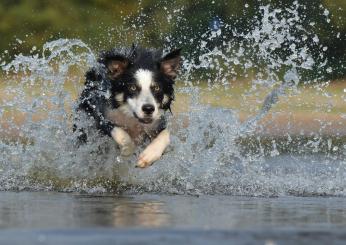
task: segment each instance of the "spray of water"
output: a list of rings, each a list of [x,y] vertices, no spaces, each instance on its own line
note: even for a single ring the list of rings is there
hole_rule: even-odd
[[[95,55],[88,45],[79,40],[63,39],[45,43],[41,52],[30,56],[18,55],[10,62],[1,66],[4,73],[4,86],[1,92],[0,123],[0,190],[49,190],[99,192],[112,191],[141,191],[165,193],[222,194],[261,196],[284,195],[346,195],[344,180],[346,176],[346,145],[340,145],[336,155],[323,153],[322,148],[324,141],[330,153],[336,146],[331,139],[325,141],[322,135],[316,134],[308,143],[302,143],[302,149],[313,147],[315,155],[280,154],[276,140],[271,141],[269,153],[260,142],[254,149],[251,142],[246,143],[246,138],[256,136],[254,141],[260,141],[258,122],[267,115],[280,98],[288,93],[299,93],[298,85],[303,79],[301,73],[317,68],[328,69],[328,64],[323,55],[323,48],[319,44],[318,36],[303,27],[299,9],[304,7],[295,2],[290,9],[273,9],[270,5],[260,7],[259,17],[245,34],[226,24],[220,29],[208,31],[201,35],[197,49],[200,54],[198,60],[184,59],[181,80],[185,83],[177,91],[180,96],[189,96],[191,100],[187,111],[178,113],[171,117],[172,143],[168,152],[153,166],[145,170],[133,168],[137,157],[121,158],[115,143],[111,139],[94,134],[88,144],[80,148],[75,147],[76,136],[71,130],[71,118],[76,97],[74,91],[80,92],[84,71],[95,64]],[[209,91],[222,88],[232,94],[230,84],[239,78],[240,74],[253,74],[244,76],[250,81],[250,87],[244,95],[243,101],[256,94],[263,106],[257,110],[258,103],[252,106],[253,115],[242,123],[236,110],[214,107],[201,103],[199,83],[207,82]],[[167,15],[167,21],[180,23],[180,9]],[[235,38],[231,40],[222,39],[225,31],[232,33]],[[319,58],[313,58],[311,48],[321,49]],[[260,95],[259,90],[264,87],[272,89],[266,96]],[[316,93],[324,93],[325,82],[316,87]],[[290,150],[292,139],[288,134],[286,147]],[[304,82],[308,83],[325,78],[318,77]],[[172,43],[171,37],[165,36],[167,43]],[[86,118],[81,122],[92,125]]]

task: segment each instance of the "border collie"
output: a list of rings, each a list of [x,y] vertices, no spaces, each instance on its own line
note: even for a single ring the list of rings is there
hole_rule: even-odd
[[[170,109],[171,104],[174,99],[174,81],[177,75],[180,64],[180,53],[181,49],[177,49],[165,55],[161,55],[163,51],[141,48],[134,45],[130,48],[114,49],[101,53],[96,66],[87,71],[85,86],[79,99],[79,105],[77,110],[84,112],[90,117],[94,119],[96,127],[100,132],[113,138],[118,145],[123,156],[128,156],[134,153],[136,146],[142,144],[149,138],[150,143],[139,156],[136,166],[143,168],[149,166],[161,157],[166,148],[169,144],[170,138],[169,132],[166,127],[166,123],[165,112]],[[83,129],[79,129],[80,134],[78,138],[86,143],[87,137]]]

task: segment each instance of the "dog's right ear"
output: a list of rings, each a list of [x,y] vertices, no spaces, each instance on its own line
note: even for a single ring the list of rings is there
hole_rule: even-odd
[[[127,49],[113,49],[109,51],[103,52],[100,55],[100,59],[99,57],[98,62],[104,65],[107,70],[107,75],[109,79],[114,80],[121,76],[132,63],[134,58],[136,55],[137,45],[133,44],[131,48]]]
[[[100,58],[98,60],[99,63],[103,64],[106,69],[107,77],[112,80],[116,79],[123,74],[128,67],[130,63],[129,58],[126,56],[117,52],[118,51],[110,50],[112,51],[103,52],[100,54]]]
[[[107,69],[107,75],[109,79],[114,80],[124,73],[124,72],[127,68],[129,65],[129,60],[123,57],[119,56],[113,56],[115,57],[110,57],[105,59],[104,62],[104,64]]]
[[[181,49],[177,49],[167,54],[161,59],[160,64],[160,68],[163,73],[167,76],[172,79],[175,79],[177,75],[178,71],[180,67],[181,57]]]

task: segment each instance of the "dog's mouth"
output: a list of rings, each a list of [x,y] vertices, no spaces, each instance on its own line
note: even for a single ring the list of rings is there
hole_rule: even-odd
[[[133,113],[135,118],[137,118],[137,119],[140,123],[149,124],[153,122],[153,118],[151,117],[146,117],[142,118],[138,117],[136,113]]]

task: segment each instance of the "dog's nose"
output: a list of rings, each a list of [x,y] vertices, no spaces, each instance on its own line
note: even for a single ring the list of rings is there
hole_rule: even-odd
[[[153,113],[155,109],[155,107],[153,105],[149,104],[145,104],[142,106],[142,110],[145,114],[149,115]]]

